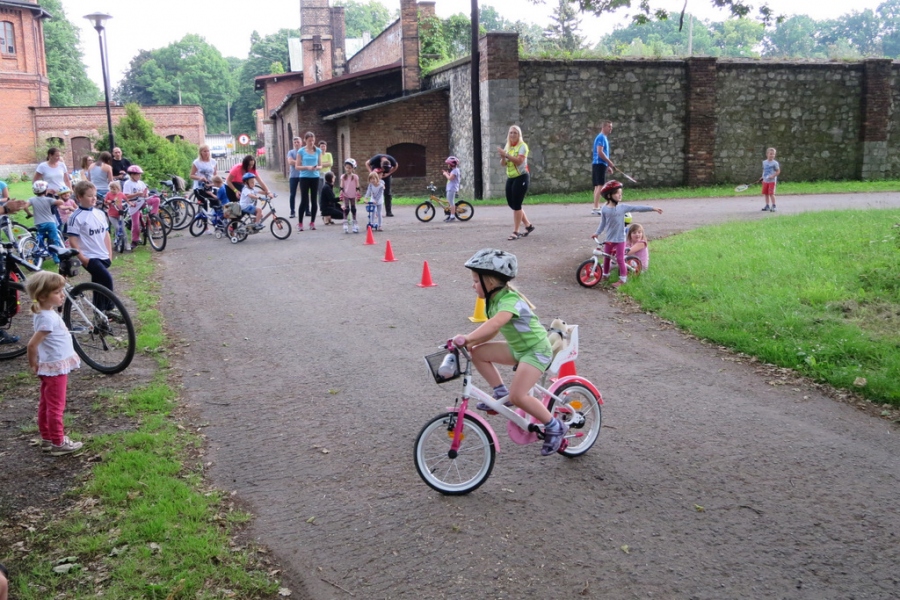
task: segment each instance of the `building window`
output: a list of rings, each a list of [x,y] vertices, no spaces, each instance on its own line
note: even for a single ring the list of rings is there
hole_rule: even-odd
[[[13,24],[10,22],[2,21],[0,24],[0,53],[7,55],[13,55],[16,53],[15,48],[15,40]]]
[[[426,177],[426,147],[421,145],[412,143],[401,143],[387,148],[387,153],[395,158],[399,165],[393,176],[398,178],[411,177]]]
[[[177,134],[174,134],[166,136],[166,139],[170,142],[176,142],[176,141],[184,139],[181,135]]]

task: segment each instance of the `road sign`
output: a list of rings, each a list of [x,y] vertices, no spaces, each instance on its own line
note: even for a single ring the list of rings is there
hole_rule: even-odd
[[[251,142],[250,137],[246,134],[241,134],[238,138],[238,142],[242,145],[247,145]]]

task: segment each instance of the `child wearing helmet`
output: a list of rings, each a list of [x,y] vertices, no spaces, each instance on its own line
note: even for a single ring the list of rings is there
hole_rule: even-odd
[[[33,182],[33,191],[35,196],[29,199],[24,210],[28,216],[33,216],[37,233],[38,241],[45,240],[48,245],[61,245],[58,222],[53,213],[53,208],[61,206],[63,201],[47,195],[48,185],[46,181],[38,180]],[[58,257],[52,252],[52,257],[55,263],[59,263]]]
[[[149,197],[149,187],[141,180],[143,169],[137,165],[131,165],[126,170],[128,178],[123,185],[123,192],[129,205],[128,211],[132,222],[131,234],[132,238],[131,244],[134,248],[140,241],[140,213],[145,203],[149,205],[152,214],[158,214],[160,202],[158,197]]]
[[[344,161],[344,172],[341,176],[340,183],[340,198],[343,204],[343,214],[344,220],[343,229],[344,233],[349,233],[351,224],[354,233],[358,233],[359,231],[356,219],[357,213],[356,203],[360,196],[360,191],[359,178],[355,171],[357,164],[353,158],[349,158]]]
[[[442,173],[447,180],[446,187],[446,197],[449,204],[450,215],[444,221],[454,221],[456,218],[456,212],[455,199],[460,187],[460,180],[459,159],[454,156],[450,156],[445,161],[446,166]]]
[[[77,208],[77,204],[72,197],[72,191],[66,186],[62,186],[58,191],[59,198],[62,202],[62,204],[58,206],[59,215],[62,222],[61,238],[65,242],[68,220]]]
[[[256,177],[254,173],[249,172],[244,174],[242,178],[243,186],[241,190],[240,201],[241,212],[247,214],[254,216],[255,221],[253,227],[258,230],[262,228],[261,220],[263,211],[256,207],[255,202],[260,196],[255,193]]]
[[[493,388],[493,396],[498,399],[508,396],[507,404],[513,404],[544,424],[544,441],[541,454],[547,456],[557,451],[568,429],[567,425],[556,419],[540,401],[530,395],[530,391],[552,362],[552,351],[547,332],[541,324],[530,302],[508,283],[517,275],[517,259],[513,254],[497,249],[486,248],[477,252],[464,265],[472,271],[473,287],[478,297],[484,299],[488,320],[469,334],[453,336],[453,345],[469,347],[475,368]],[[518,365],[509,388],[504,385],[496,364]],[[502,333],[506,341],[491,341],[498,333]],[[475,407],[482,411],[490,409],[486,404],[480,403]]]
[[[629,212],[655,212],[662,214],[662,209],[649,206],[621,204],[623,187],[621,183],[615,180],[610,180],[600,189],[600,195],[607,201],[601,210],[601,222],[592,238],[597,241],[600,235],[605,232],[604,252],[609,255],[615,253],[619,272],[619,280],[612,285],[617,288],[627,282],[627,268],[625,262],[625,215]],[[610,257],[606,256],[603,262],[601,280],[608,281],[611,261]]]

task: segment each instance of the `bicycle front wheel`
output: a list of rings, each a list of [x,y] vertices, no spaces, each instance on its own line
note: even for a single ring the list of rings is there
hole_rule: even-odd
[[[164,250],[167,242],[167,232],[162,220],[156,215],[150,214],[147,223],[147,230],[146,235],[151,246],[155,251],[160,252]]]
[[[431,221],[434,217],[436,212],[434,205],[427,201],[418,205],[415,210],[415,214],[418,220],[422,222],[427,222]]]
[[[635,276],[640,275],[643,270],[643,265],[641,260],[638,256],[632,255],[627,255],[625,259],[626,266],[629,276]]]
[[[90,366],[103,374],[114,374],[126,369],[133,359],[136,347],[136,337],[133,322],[123,303],[114,293],[104,286],[90,282],[85,282],[69,290],[63,308],[63,319],[72,336],[75,352]]]
[[[179,230],[183,229],[189,226],[194,213],[193,206],[184,197],[172,197],[163,206],[172,214],[173,220],[173,225],[174,229]]]
[[[456,204],[456,211],[455,209],[456,218],[461,221],[467,221],[471,219],[474,214],[474,209],[473,205],[466,201],[457,201]]]
[[[279,240],[284,240],[291,236],[291,226],[289,221],[282,217],[277,217],[272,222],[270,226],[271,233]]]
[[[584,287],[591,288],[597,285],[601,280],[602,270],[599,262],[593,259],[589,259],[580,264],[576,272],[576,276],[579,284]]]
[[[417,471],[426,484],[433,489],[445,495],[463,495],[475,490],[487,480],[493,468],[496,452],[491,436],[482,424],[470,415],[465,415],[462,433],[462,442],[457,454],[453,459],[448,455],[453,441],[457,414],[449,412],[436,417],[424,426],[415,442],[414,455]]]
[[[563,455],[571,458],[582,455],[590,449],[597,440],[602,426],[602,408],[599,400],[587,386],[577,382],[571,382],[554,391],[555,395],[563,400],[563,404],[554,403],[553,416],[570,425],[567,437],[568,445],[566,449],[562,451]]]
[[[194,237],[198,237],[203,234],[206,230],[208,225],[207,219],[205,215],[197,214],[193,219],[190,225],[189,230],[190,234]]]
[[[43,254],[37,241],[33,236],[30,235],[20,238],[17,247],[18,253],[21,258],[30,264],[40,269],[43,261]]]
[[[0,298],[5,298],[13,291],[17,297],[17,306],[14,310],[16,314],[0,318],[0,341],[0,360],[5,360],[24,355],[27,350],[27,345],[33,334],[32,318],[29,309],[31,305],[31,298],[27,295],[23,283],[16,281],[0,282]],[[7,310],[11,308],[0,302],[0,310]]]

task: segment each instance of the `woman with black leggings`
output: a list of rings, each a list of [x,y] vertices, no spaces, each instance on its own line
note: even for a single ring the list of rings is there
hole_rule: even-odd
[[[509,242],[528,235],[534,230],[534,226],[527,217],[522,207],[523,202],[528,189],[530,178],[527,163],[529,148],[522,138],[521,130],[517,125],[510,126],[506,147],[498,149],[501,162],[507,169],[506,197],[508,205],[514,211],[514,227],[513,232],[508,238]],[[519,231],[521,225],[525,225],[524,234]]]
[[[317,211],[317,199],[321,165],[321,150],[315,146],[315,133],[307,132],[304,136],[305,145],[297,151],[296,168],[299,172],[299,178],[301,199],[298,211],[298,220],[297,231],[303,231],[303,219],[308,211],[310,215],[309,230],[316,230],[315,223]]]

